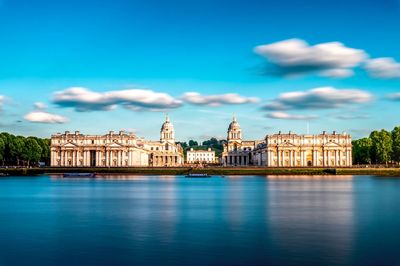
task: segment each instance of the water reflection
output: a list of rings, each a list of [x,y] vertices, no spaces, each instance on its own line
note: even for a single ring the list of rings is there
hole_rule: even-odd
[[[271,240],[276,248],[275,253],[278,259],[288,255],[294,262],[301,257],[304,261],[304,254],[309,254],[309,263],[317,261],[322,257],[329,258],[332,262],[341,263],[348,263],[350,259],[350,250],[352,249],[354,232],[353,199],[353,176],[267,176],[268,181],[266,185],[268,190],[268,223]]]
[[[113,175],[98,179],[83,178],[37,177],[24,178],[7,177],[0,179],[0,238],[3,244],[0,249],[0,265],[157,265],[161,264],[178,265],[288,265],[293,264],[312,265],[353,264],[400,265],[397,246],[400,220],[400,179],[378,179],[369,177],[331,176],[240,176],[221,178],[193,179],[180,176],[117,176]]]

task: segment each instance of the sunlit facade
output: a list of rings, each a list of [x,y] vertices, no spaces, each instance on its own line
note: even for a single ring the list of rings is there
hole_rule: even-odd
[[[72,133],[67,131],[63,134],[59,133],[51,136],[51,166],[57,167],[125,167],[148,166],[178,166],[183,164],[183,150],[180,145],[175,142],[175,131],[173,125],[167,117],[161,128],[159,141],[149,141],[142,138],[138,138],[134,133],[129,133],[122,131],[115,133],[111,130],[108,134],[102,135],[87,135],[81,134],[78,130]]]
[[[222,155],[222,162],[224,166],[245,166],[249,165],[275,167],[347,167],[352,165],[352,151],[351,136],[345,133],[341,134],[334,132],[330,134],[324,131],[322,134],[314,135],[300,135],[290,132],[286,134],[280,133],[266,136],[264,140],[256,141],[242,140],[242,131],[238,122],[235,117],[228,127],[227,138]]]

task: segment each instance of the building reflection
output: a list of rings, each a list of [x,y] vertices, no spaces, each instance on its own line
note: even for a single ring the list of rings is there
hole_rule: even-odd
[[[266,187],[268,191],[267,223],[269,228],[270,240],[276,248],[275,254],[279,259],[279,255],[298,257],[310,254],[310,261],[321,256],[331,258],[333,262],[349,264],[351,250],[353,245],[354,226],[353,185],[353,176],[267,176]]]

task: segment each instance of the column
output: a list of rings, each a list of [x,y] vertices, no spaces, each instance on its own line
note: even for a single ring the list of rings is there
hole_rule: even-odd
[[[132,152],[130,149],[128,152],[128,166],[133,166],[132,157]]]
[[[338,151],[336,150],[335,151],[334,165],[337,166],[338,166],[338,154],[337,156]]]
[[[290,155],[289,153],[290,159],[290,166],[293,167],[294,166],[293,159],[294,155],[294,151],[292,150],[290,150]]]
[[[72,155],[72,166],[76,166],[75,163],[76,160],[74,159],[76,158],[75,154],[75,150],[73,150],[71,151]]]
[[[330,168],[331,164],[331,150],[328,150],[327,153],[327,159],[328,161],[327,166],[329,166]]]

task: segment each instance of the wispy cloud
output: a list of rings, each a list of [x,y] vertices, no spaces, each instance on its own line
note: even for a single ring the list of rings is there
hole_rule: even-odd
[[[332,42],[317,44],[312,46],[303,40],[299,39],[291,39],[264,45],[260,45],[254,48],[255,53],[265,58],[270,64],[270,68],[267,68],[267,74],[272,74],[284,76],[292,76],[308,74],[319,74],[317,75],[339,78],[347,77],[353,75],[353,68],[357,66],[365,60],[368,56],[365,51],[358,49],[350,48],[339,42]]]
[[[240,95],[235,93],[231,93],[216,95],[202,95],[196,92],[186,92],[181,98],[184,102],[197,105],[201,105],[210,106],[214,107],[224,105],[234,105],[241,104],[254,103],[259,102],[259,98],[253,97],[248,97]]]
[[[396,92],[398,93],[393,93],[386,95],[386,98],[393,101],[400,101],[400,92]]]
[[[334,118],[341,120],[352,120],[369,119],[370,117],[370,116],[366,114],[355,114],[357,115],[349,114],[342,114],[338,115],[335,115]]]
[[[367,61],[364,67],[369,74],[371,76],[375,78],[385,79],[400,78],[400,63],[396,62],[393,58],[386,57],[384,58],[379,58],[371,59]]]
[[[315,115],[307,115],[291,114],[284,112],[272,112],[267,114],[266,113],[266,117],[273,119],[292,120],[311,120],[316,119],[319,117]]]
[[[4,104],[5,98],[5,96],[1,95],[0,96],[0,110],[2,110]]]
[[[34,104],[35,109],[24,116],[24,119],[31,122],[36,123],[57,124],[55,123],[62,124],[68,122],[68,120],[66,117],[59,115],[50,113],[44,110],[47,108],[45,104],[40,102],[38,102]]]
[[[368,92],[356,89],[338,89],[331,87],[321,87],[305,91],[294,91],[280,94],[277,98],[270,101],[262,108],[266,110],[285,110],[308,109],[329,109],[342,107],[371,102],[374,97]]]
[[[154,92],[156,91],[141,89],[115,90],[116,91],[98,92],[92,91],[86,88],[78,87],[73,87],[62,91],[57,92],[54,94],[53,103],[54,103],[61,107],[71,107],[80,112],[101,110],[102,111],[106,111],[114,109],[119,105],[131,110],[138,111],[142,110],[155,111],[162,111],[174,108],[178,108],[182,105],[182,101],[174,98],[166,93]]]

